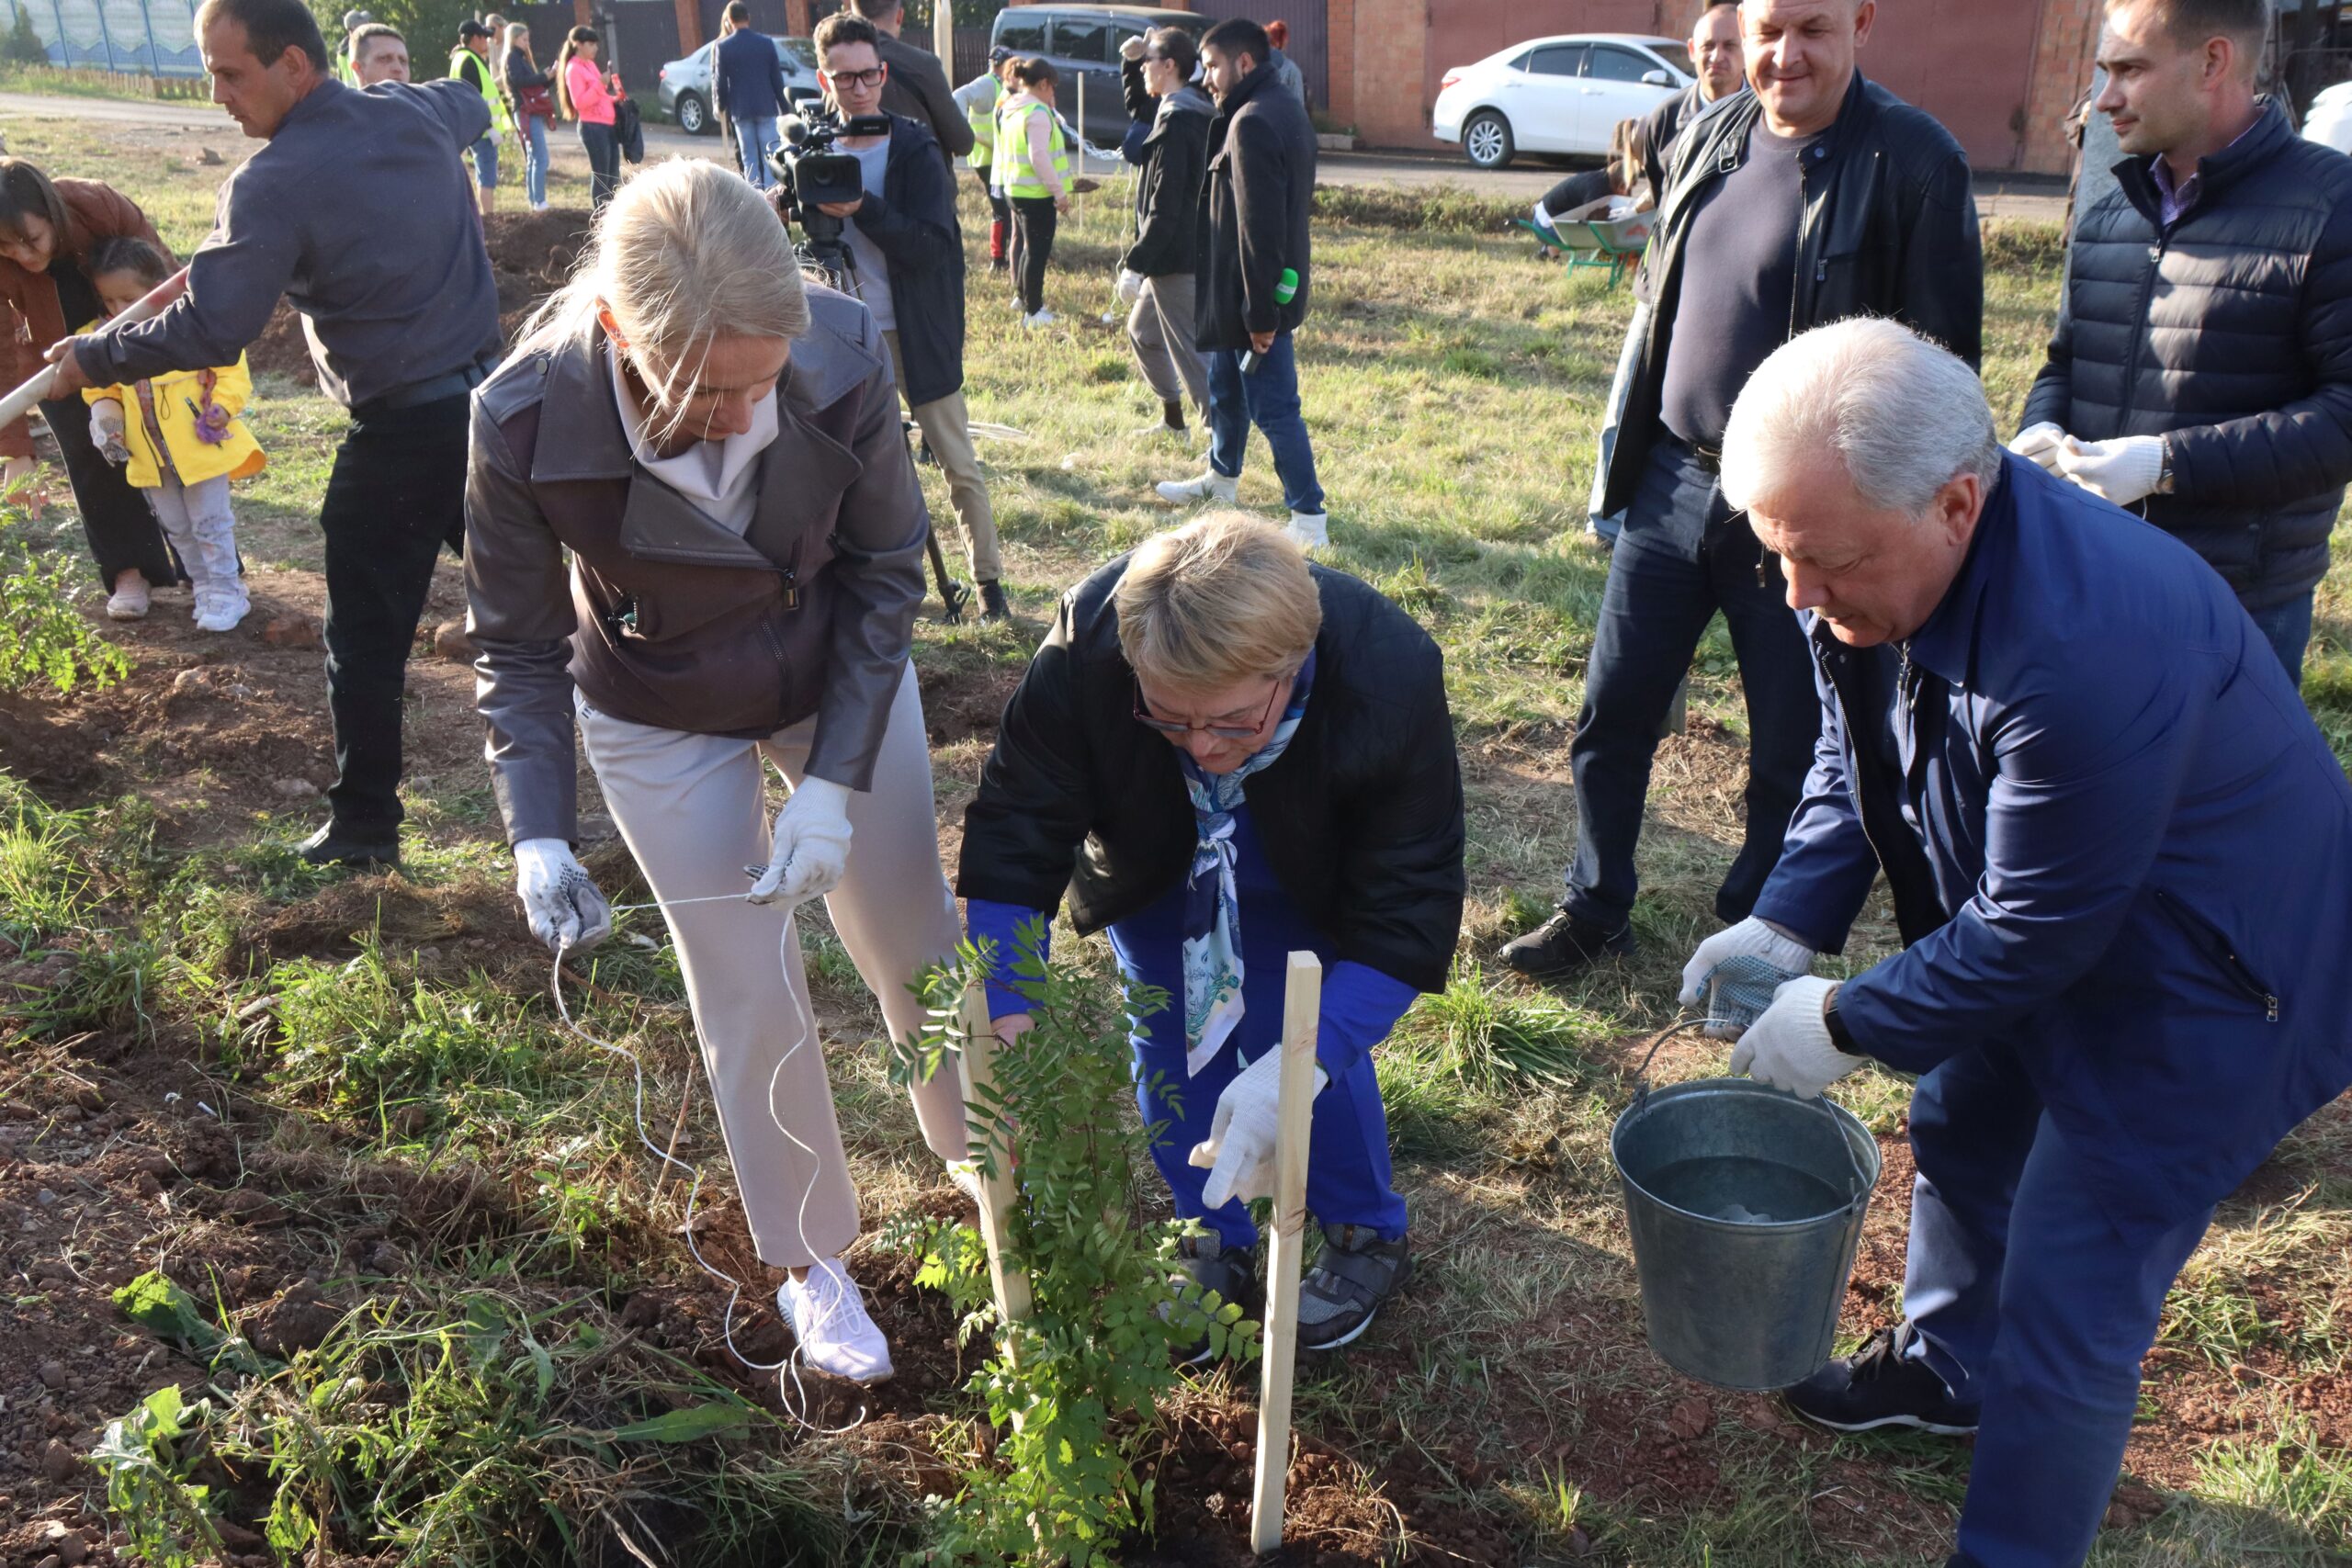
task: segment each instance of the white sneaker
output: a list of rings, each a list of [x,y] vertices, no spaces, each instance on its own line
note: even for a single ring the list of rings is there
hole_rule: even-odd
[[[241,587],[234,589],[211,589],[199,591],[197,595],[195,608],[195,624],[198,629],[209,633],[224,633],[234,630],[250,611],[249,598]]]
[[[1293,511],[1285,533],[1295,542],[1307,549],[1329,547],[1327,513],[1309,513]]]
[[[828,1259],[809,1268],[805,1281],[787,1279],[778,1291],[779,1308],[793,1326],[804,1361],[810,1367],[865,1384],[888,1380],[894,1371],[885,1337],[867,1314],[861,1294],[837,1259]]]
[[[135,571],[127,571],[117,576],[115,588],[107,599],[106,609],[108,618],[124,621],[144,618],[150,612],[151,597],[149,586],[141,575]]]
[[[1155,488],[1160,498],[1172,503],[1184,504],[1213,500],[1230,504],[1238,500],[1238,477],[1228,477],[1211,469],[1192,480],[1159,482]]]
[[[1057,319],[1049,310],[1040,308],[1038,311],[1023,316],[1023,325],[1026,328],[1036,329],[1055,324]]]
[[[535,213],[544,213],[549,210],[549,204],[545,201],[539,201],[531,204],[531,210]]]

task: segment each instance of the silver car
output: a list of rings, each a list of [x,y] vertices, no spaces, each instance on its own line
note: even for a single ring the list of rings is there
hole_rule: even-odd
[[[663,114],[679,129],[692,135],[715,134],[718,129],[712,92],[713,57],[717,39],[684,58],[662,66],[659,77],[659,101]],[[809,38],[768,36],[782,58],[787,95],[794,106],[821,97],[813,43]]]

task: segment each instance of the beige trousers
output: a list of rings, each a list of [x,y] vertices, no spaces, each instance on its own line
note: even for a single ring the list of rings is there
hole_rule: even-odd
[[[910,407],[910,413],[946,478],[952,503],[965,534],[967,560],[975,581],[984,582],[1001,581],[1002,570],[999,540],[989,497],[970,431],[966,400],[960,389],[944,398]],[[898,333],[894,330],[884,333],[897,384],[904,397],[905,380]]]
[[[821,1040],[811,1038],[803,958],[782,908],[729,901],[665,908],[748,1225],[760,1258],[775,1267],[803,1267],[838,1255],[858,1234],[858,1209],[832,1103]],[[623,722],[576,700],[583,744],[614,820],[659,900],[680,900],[747,891],[746,867],[766,863],[772,829],[763,792],[763,761],[797,785],[813,733],[814,718],[756,743]],[[894,700],[871,791],[852,794],[848,813],[853,831],[844,880],[825,900],[834,928],[897,1040],[921,1030],[925,1013],[906,986],[922,967],[951,953],[959,934],[955,905],[940,866],[931,761],[915,676],[910,664]],[[952,1060],[912,1095],[926,1144],[944,1160],[968,1155],[964,1103]]]
[[[1164,402],[1189,402],[1202,429],[1208,425],[1205,363],[1194,344],[1194,279],[1191,274],[1147,277],[1125,326],[1138,367],[1154,393]]]

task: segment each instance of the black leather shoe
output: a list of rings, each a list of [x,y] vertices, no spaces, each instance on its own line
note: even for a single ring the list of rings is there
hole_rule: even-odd
[[[1570,975],[1607,957],[1630,955],[1635,949],[1630,925],[1611,931],[1559,909],[1538,929],[1521,936],[1500,949],[1501,959],[1517,972],[1536,978],[1555,978]]]
[[[298,852],[304,861],[315,864],[337,863],[361,867],[399,863],[400,855],[396,829],[348,829],[332,821],[298,845]]]
[[[1178,1258],[1181,1272],[1175,1280],[1183,1294],[1207,1307],[1206,1295],[1214,1294],[1220,1305],[1228,1303],[1239,1305],[1245,1314],[1255,1314],[1261,1308],[1261,1285],[1249,1253],[1225,1247],[1214,1234],[1194,1234],[1180,1238]],[[1188,1348],[1180,1348],[1173,1352],[1176,1364],[1182,1366],[1202,1364],[1212,1359],[1212,1341],[1204,1335]]]
[[[1012,615],[1007,595],[998,581],[983,581],[978,585],[982,606],[982,620],[987,621],[1009,620]]]
[[[1842,1432],[1857,1432],[1886,1427],[1907,1427],[1943,1436],[1966,1436],[1977,1430],[1982,1405],[1955,1399],[1943,1381],[1926,1362],[1908,1354],[1914,1337],[1909,1324],[1879,1332],[1854,1356],[1832,1360],[1808,1379],[1786,1391],[1783,1397],[1797,1414],[1820,1426]]]

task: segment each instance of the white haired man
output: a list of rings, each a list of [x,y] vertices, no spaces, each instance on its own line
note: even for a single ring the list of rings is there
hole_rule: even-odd
[[[1980,382],[1962,362],[1895,323],[1857,318],[1798,336],[1765,360],[1738,397],[1724,434],[1724,491],[1783,570],[1815,664],[1823,734],[1783,852],[1750,918],[1701,943],[1683,976],[1691,1000],[1729,957],[1763,956],[1787,977],[1734,1051],[1733,1067],[1806,1097],[1871,1060],[1919,1076],[1909,1119],[1916,1166],[1904,1323],[1788,1392],[1800,1414],[1841,1431],[1895,1426],[1978,1435],[1953,1568],[2075,1568],[2086,1559],[2120,1467],[2165,1292],[2227,1196],[2299,1122],[2352,1082],[2352,1038],[2335,1002],[2352,959],[2352,789],[2252,619],[2188,547],[1998,446]],[[1905,950],[1841,985],[1806,974],[1816,953],[1837,951],[1882,870],[1890,885]]]

